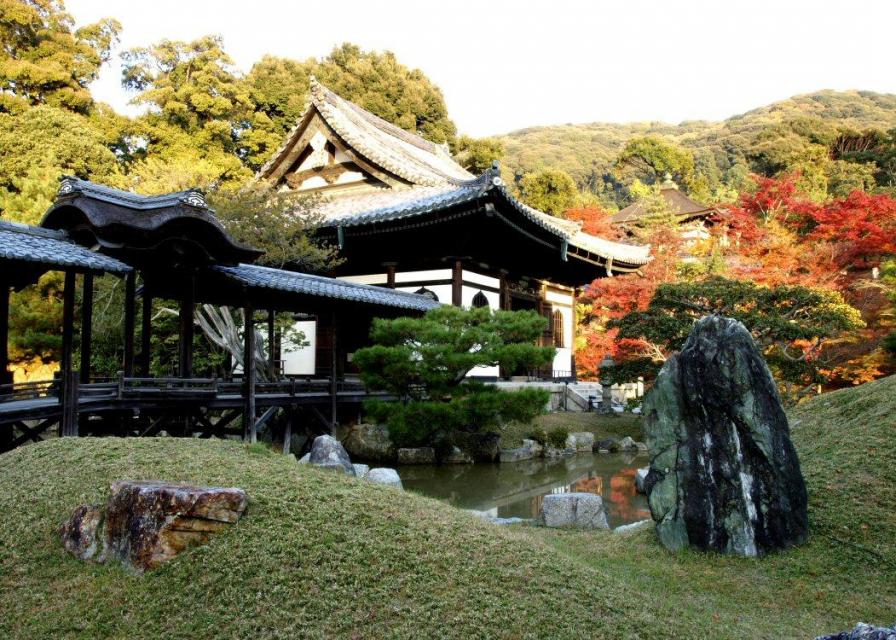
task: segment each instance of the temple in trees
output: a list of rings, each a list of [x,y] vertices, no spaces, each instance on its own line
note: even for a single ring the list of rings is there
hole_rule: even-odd
[[[661,214],[671,215],[678,226],[680,235],[687,245],[709,238],[707,227],[711,225],[714,217],[720,213],[716,208],[694,200],[682,192],[676,183],[667,176],[658,192],[665,209]],[[652,218],[657,216],[659,212],[653,211],[641,201],[636,201],[611,216],[611,222],[625,229],[630,229],[646,223]]]
[[[496,167],[476,177],[454,161],[447,149],[397,127],[346,100],[312,79],[308,108],[271,159],[261,169],[256,177],[281,191],[297,191],[320,196],[318,210],[323,219],[321,235],[337,244],[344,260],[333,275],[355,283],[372,284],[428,296],[443,303],[514,310],[531,309],[543,314],[549,321],[543,341],[558,348],[551,372],[538,372],[544,377],[574,376],[575,305],[579,290],[595,279],[635,271],[649,261],[649,247],[612,242],[583,232],[580,223],[554,217],[523,204],[507,190]],[[305,373],[314,369],[313,350],[286,355],[286,373]],[[307,322],[301,329],[312,338],[316,329]],[[481,371],[482,376],[496,376],[498,371]]]

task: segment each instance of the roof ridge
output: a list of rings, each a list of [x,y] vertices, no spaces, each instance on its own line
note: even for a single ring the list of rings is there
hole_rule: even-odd
[[[105,201],[130,206],[134,208],[159,208],[177,203],[185,204],[197,208],[213,211],[206,202],[204,192],[198,188],[194,188],[163,194],[151,196],[143,195],[97,183],[71,175],[63,175],[59,177],[60,184],[56,198],[57,200],[81,194],[89,195]]]
[[[68,234],[64,231],[44,228],[10,220],[0,220],[0,230],[15,232],[40,237],[44,237],[64,241],[69,241]]]

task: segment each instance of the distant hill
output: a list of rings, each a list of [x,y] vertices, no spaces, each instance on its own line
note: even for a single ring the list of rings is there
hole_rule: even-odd
[[[784,168],[796,158],[811,154],[813,145],[829,146],[843,129],[862,131],[873,129],[885,131],[896,127],[896,95],[861,91],[842,92],[825,90],[784,100],[737,115],[720,122],[686,121],[676,125],[659,122],[625,123],[596,123],[533,127],[500,136],[506,148],[504,163],[508,170],[517,175],[548,168],[560,169],[572,175],[582,189],[598,193],[609,188],[604,178],[617,154],[629,138],[648,134],[664,136],[693,151],[698,169],[707,175],[712,184],[730,180],[732,170],[742,174],[751,172],[773,173]]]

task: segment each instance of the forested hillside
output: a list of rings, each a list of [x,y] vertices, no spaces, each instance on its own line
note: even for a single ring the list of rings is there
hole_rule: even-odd
[[[602,204],[611,208],[628,204],[632,199],[628,177],[616,165],[617,158],[631,139],[646,136],[656,137],[693,152],[695,169],[700,178],[696,196],[723,202],[742,190],[751,172],[772,176],[781,171],[801,170],[821,190],[821,183],[833,183],[837,195],[844,195],[854,186],[859,186],[864,176],[855,168],[836,163],[845,155],[858,152],[872,141],[857,139],[868,132],[884,133],[896,127],[896,95],[859,91],[820,91],[777,102],[719,122],[689,121],[674,125],[659,122],[571,124],[528,128],[498,137],[505,149],[504,164],[518,179],[525,174],[550,169],[562,170],[572,176],[581,191],[599,196]],[[848,141],[842,136],[848,132],[857,138]]]

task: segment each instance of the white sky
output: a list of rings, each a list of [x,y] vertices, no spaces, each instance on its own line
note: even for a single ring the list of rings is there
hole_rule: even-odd
[[[720,119],[796,94],[823,89],[862,89],[896,94],[893,39],[896,3],[890,0],[752,0],[684,0],[550,1],[460,0],[437,2],[397,0],[253,0],[127,0],[67,0],[66,7],[80,25],[108,16],[117,18],[123,25],[120,49],[147,45],[161,39],[192,39],[208,33],[222,34],[228,52],[244,72],[265,53],[299,59],[324,56],[337,44],[350,41],[366,49],[392,50],[403,64],[420,69],[444,91],[450,114],[462,132],[478,137],[536,125],[579,122]],[[117,54],[93,88],[96,97],[125,112],[129,97],[120,87]]]

